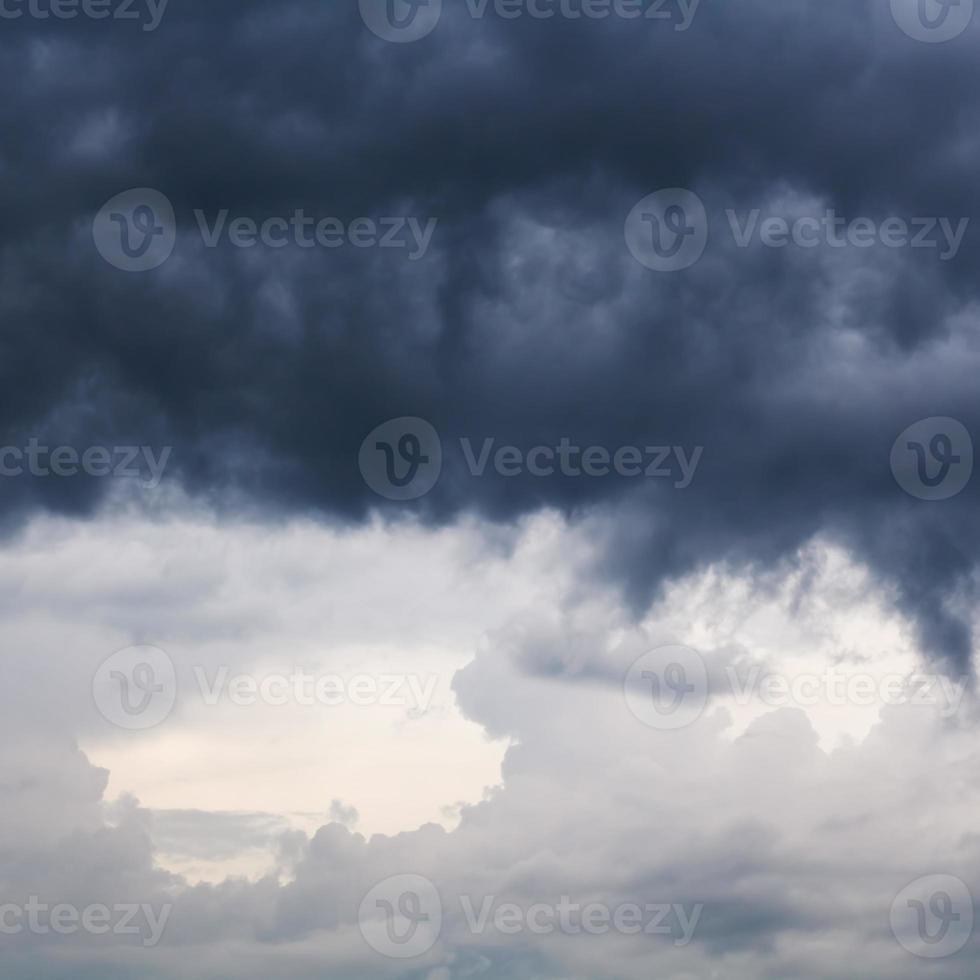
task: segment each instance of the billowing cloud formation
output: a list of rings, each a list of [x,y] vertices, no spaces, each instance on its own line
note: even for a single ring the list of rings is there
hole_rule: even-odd
[[[971,671],[980,526],[967,443],[980,429],[975,160],[978,24],[943,45],[922,43],[905,0],[706,0],[648,5],[672,18],[503,16],[515,5],[446,0],[425,38],[397,44],[378,36],[379,2],[220,0],[143,5],[151,21],[40,18],[9,0],[0,17],[3,147],[0,151],[0,493],[5,674],[0,700],[0,949],[11,980],[423,978],[841,979],[975,978],[979,949],[961,888],[980,897],[974,700],[963,688],[939,686],[940,702],[883,704],[885,686],[935,659],[956,678]],[[412,671],[446,702],[322,705],[207,705],[193,668],[268,677],[300,660],[329,673]],[[91,686],[100,662],[127,643],[167,646],[180,674],[179,706],[153,733],[111,729]],[[623,680],[639,653],[662,642],[696,645],[705,665],[704,711],[679,730],[662,731],[630,707]],[[365,436],[404,416],[424,420],[441,442],[442,474],[418,500],[390,501],[363,469]],[[634,908],[650,931],[537,928],[565,900],[614,916]],[[732,672],[815,684],[817,705],[775,685],[741,700]],[[871,702],[823,703],[826,669],[860,676]],[[369,916],[387,907],[431,940],[409,950]],[[10,929],[36,902],[69,907],[58,928]],[[942,476],[954,466],[963,491],[942,500],[935,473],[914,469],[930,453]],[[701,225],[649,196],[662,189],[705,210]],[[100,505],[131,490],[142,506],[120,518]],[[953,28],[973,1],[931,12]],[[590,457],[555,463],[570,446],[595,448]],[[408,439],[403,460],[432,453]],[[220,879],[233,862],[252,877]],[[516,930],[496,913],[517,905]]]
[[[0,851],[3,902],[137,907],[137,934],[1,934],[6,975],[15,978],[179,977],[313,980],[327,972],[353,976],[453,980],[464,977],[621,978],[799,977],[803,980],[853,977],[856,962],[873,980],[914,980],[926,962],[901,947],[889,925],[896,899],[911,881],[946,874],[980,895],[980,858],[975,831],[976,709],[967,699],[951,714],[934,705],[848,706],[843,717],[799,705],[741,705],[717,684],[700,717],[673,732],[653,728],[628,708],[622,680],[635,657],[656,643],[693,642],[718,673],[756,663],[789,677],[831,665],[845,674],[909,673],[917,663],[908,625],[866,571],[819,541],[798,556],[799,575],[784,586],[762,591],[718,567],[681,581],[637,623],[614,593],[563,567],[524,614],[497,625],[452,683],[461,709],[491,735],[509,741],[501,785],[465,807],[454,830],[431,824],[399,834],[364,836],[351,829],[353,798],[313,835],[276,830],[275,814],[155,813],[126,798],[108,804],[97,751],[88,760],[40,711],[16,713],[15,704],[59,705],[59,727],[91,738],[90,695],[76,674],[107,631],[146,621],[181,633],[181,664],[208,656],[216,637],[230,636],[241,608],[252,608],[255,633],[286,647],[316,622],[307,594],[343,594],[324,544],[368,564],[379,532],[396,567],[417,548],[416,536],[368,529],[333,535],[300,526],[222,524],[220,536],[177,519],[151,525],[106,519],[92,527],[44,521],[16,556],[27,571],[22,611],[8,611],[14,637],[30,637],[42,597],[57,598],[73,638],[38,635],[30,659],[43,661],[43,687],[25,657],[13,660],[2,695],[0,777],[5,802]],[[388,958],[367,943],[358,924],[362,900],[391,875],[431,881],[442,909],[441,930],[408,961]],[[527,526],[505,558],[489,548],[483,556],[494,578],[522,580],[529,570],[577,553],[588,534],[548,517]],[[274,837],[274,874],[193,886],[160,867],[161,852],[217,857]],[[415,629],[410,611],[431,597],[431,577],[405,578],[401,604],[356,632],[363,643]],[[129,590],[104,558],[116,540],[156,541],[169,537],[167,561],[142,569]],[[649,933],[604,928],[547,928],[564,904],[618,911],[636,906]],[[452,555],[460,569],[480,562],[467,528],[454,527],[429,540],[436,570]],[[979,947],[971,938],[953,955],[954,923],[942,957],[926,966],[945,980],[975,977]],[[195,756],[213,752],[225,719],[216,711],[210,729],[182,711],[160,727],[165,733],[193,727]],[[195,595],[169,594],[162,584],[193,559],[202,570]],[[354,601],[317,640],[332,646],[361,615]],[[448,743],[419,770],[426,780],[454,748]],[[117,731],[115,737],[139,753],[148,735]],[[57,540],[56,559],[32,551],[31,540]],[[255,671],[262,659],[243,646],[237,665]],[[537,928],[514,927],[507,906],[516,906]],[[280,622],[274,615],[288,592],[300,598]],[[237,561],[242,546],[266,558],[249,567]],[[298,743],[281,738],[281,764],[287,767]],[[270,559],[276,546],[295,560],[306,543],[307,562]],[[440,630],[460,636],[480,614]],[[79,577],[78,555],[93,555],[88,578]],[[92,589],[105,598],[97,616],[89,609]],[[449,582],[452,599],[466,595],[467,583]],[[312,580],[297,588],[297,566]]]
[[[945,45],[923,44],[899,29],[885,1],[701,3],[688,25],[671,20],[473,15],[470,3],[446,2],[437,28],[416,43],[390,44],[367,29],[355,3],[172,2],[154,31],[125,20],[4,20],[0,40],[4,101],[0,316],[4,325],[0,435],[5,446],[173,446],[166,477],[227,508],[315,511],[335,520],[360,520],[372,506],[413,509],[435,522],[472,508],[502,521],[545,505],[605,515],[605,572],[625,583],[641,609],[664,581],[714,561],[770,567],[819,532],[853,550],[896,588],[896,598],[917,618],[928,653],[966,671],[973,641],[961,611],[973,594],[978,529],[975,482],[954,499],[929,504],[903,493],[888,468],[893,440],[916,419],[949,415],[978,432],[975,229],[960,222],[975,215],[976,25]],[[685,490],[672,478],[471,475],[460,442],[518,446],[677,447],[704,452]],[[361,440],[381,422],[404,415],[428,419],[444,442],[443,479],[417,504],[389,504],[370,490],[357,468]],[[623,222],[639,199],[664,187],[686,187],[703,199],[710,229],[704,257],[689,269],[662,274],[641,266],[626,249]],[[92,221],[105,201],[132,187],[156,188],[173,203],[177,226],[174,255],[158,269],[133,275],[105,263],[92,242]],[[896,247],[883,234],[868,244],[767,247],[761,232],[739,248],[755,208],[765,217],[819,219],[831,208],[848,221],[948,219],[947,249]],[[4,507],[12,523],[33,506],[86,514],[109,481],[25,476],[4,479]],[[336,217],[347,236],[338,248],[231,244],[231,222],[292,216],[297,209],[316,219]],[[425,248],[357,247],[352,222],[415,217]],[[226,208],[226,231],[213,249],[205,243]]]

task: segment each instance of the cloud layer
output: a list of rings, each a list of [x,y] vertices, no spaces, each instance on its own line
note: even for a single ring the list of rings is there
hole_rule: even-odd
[[[132,620],[180,630],[171,640],[184,681],[191,663],[212,661],[236,609],[252,607],[261,643],[238,644],[237,669],[258,672],[272,659],[290,663],[290,645],[317,620],[321,643],[342,646],[352,623],[361,642],[379,642],[393,625],[408,638],[432,585],[421,578],[373,629],[357,624],[356,581],[334,592],[339,614],[331,628],[291,580],[304,549],[310,596],[330,588],[332,562],[315,559],[330,535],[301,535],[302,527],[223,524],[220,535],[178,519],[156,526],[105,519],[99,532],[65,524],[60,558],[23,590],[24,611],[10,613],[12,635],[36,637],[29,657],[11,665],[4,691],[2,887],[5,901],[148,906],[135,935],[0,935],[11,976],[54,978],[125,975],[201,978],[278,976],[310,980],[328,967],[353,976],[624,977],[847,978],[858,961],[869,978],[918,978],[923,962],[902,948],[888,926],[893,902],[907,883],[935,874],[953,875],[977,890],[975,706],[969,698],[950,715],[933,705],[742,704],[716,684],[701,717],[677,731],[657,730],[628,708],[622,681],[638,653],[668,641],[696,643],[708,663],[744,670],[754,663],[791,678],[831,663],[845,675],[914,671],[918,659],[910,622],[895,614],[871,575],[819,541],[798,557],[797,579],[773,591],[715,569],[679,582],[637,622],[613,590],[596,588],[576,569],[548,581],[539,569],[580,548],[588,536],[550,516],[528,524],[507,554],[484,552],[489,577],[550,583],[517,617],[505,604],[482,613],[488,634],[462,669],[450,668],[456,700],[464,715],[507,748],[499,785],[461,805],[459,817],[387,835],[358,833],[358,814],[383,787],[375,779],[347,789],[347,804],[329,805],[339,779],[324,778],[319,829],[302,832],[283,819],[284,793],[269,791],[267,813],[156,810],[105,794],[109,773],[95,764],[113,751],[156,767],[149,733],[122,731],[97,718],[80,676],[111,630]],[[181,709],[159,727],[168,739],[188,738],[220,784],[235,776],[272,786],[262,767],[290,768],[302,744],[291,709],[279,708],[272,729],[253,710],[237,733],[239,757],[222,754],[229,716],[219,708],[196,714],[182,685]],[[388,958],[366,943],[358,919],[362,901],[380,882],[401,875],[423,876],[437,890],[443,913],[438,939],[409,962]],[[580,927],[514,930],[496,915],[502,907],[557,909],[563,900],[577,906],[669,908],[662,933],[586,932]],[[103,565],[92,587],[55,568],[71,569],[71,555],[101,553],[126,530],[127,538],[172,541],[153,588],[121,591]],[[440,771],[467,749],[450,716],[401,721],[397,735],[416,783],[453,788]],[[388,726],[384,710],[368,709],[353,741],[338,709],[319,709],[318,718],[333,734],[324,764],[338,744],[366,766]],[[64,623],[72,638],[38,636],[31,609],[74,590],[83,601]],[[213,868],[233,858],[263,874],[193,884],[164,868]],[[936,976],[958,980],[975,975],[977,947],[972,939],[963,951],[935,963]],[[196,598],[169,594],[163,583],[192,556],[202,570]],[[474,561],[472,527],[443,531],[442,546],[460,568]],[[372,531],[332,535],[337,554],[370,558]],[[260,554],[286,542],[289,559],[241,568],[236,557],[242,546]],[[395,560],[413,556],[416,532],[384,540]],[[476,613],[442,627],[449,638],[475,631]],[[282,590],[294,590],[293,619],[275,621]],[[418,735],[428,723],[441,725],[443,745],[431,748]],[[187,754],[182,769],[191,800],[196,762]],[[52,731],[46,704],[58,704],[63,735]],[[98,617],[87,612],[90,587],[104,598]],[[72,729],[91,746],[88,759],[72,746]],[[463,601],[468,587],[458,580],[448,593]],[[145,776],[151,795],[166,771]],[[38,541],[56,537],[51,525],[37,528]],[[406,645],[402,661],[416,663],[419,654]],[[160,943],[144,946],[162,920]]]
[[[896,584],[933,654],[967,670],[972,641],[948,597],[973,594],[974,486],[940,508],[922,506],[898,489],[886,463],[893,440],[918,418],[951,415],[976,432],[975,236],[968,227],[956,256],[944,262],[936,249],[737,246],[726,213],[820,217],[831,207],[849,221],[948,217],[953,226],[974,213],[975,27],[944,47],[918,43],[898,29],[885,3],[703,3],[686,31],[662,20],[472,17],[465,3],[446,5],[436,31],[414,44],[388,44],[366,29],[355,4],[216,2],[202,8],[174,2],[152,34],[127,21],[8,21],[1,42],[8,89],[23,93],[4,106],[4,278],[3,441],[10,446],[173,446],[168,478],[227,508],[257,506],[357,521],[382,501],[356,468],[361,440],[385,419],[416,415],[436,426],[448,455],[442,481],[416,508],[434,522],[471,508],[502,520],[545,506],[605,509],[626,533],[611,535],[607,566],[643,603],[666,578],[719,559],[768,564],[790,554],[817,531],[836,537]],[[681,494],[660,480],[470,476],[459,439],[530,449],[537,445],[704,447],[695,481]],[[196,219],[290,217],[297,208],[314,217],[439,220],[425,256],[384,248],[206,247]],[[636,202],[660,187],[689,187],[704,200],[711,228],[705,257],[693,268],[665,276],[639,266],[624,246],[623,221]],[[91,221],[110,196],[141,185],[167,194],[179,228],[174,258],[153,273],[125,274],[105,263],[92,244]],[[93,507],[108,480],[22,477],[5,483],[8,515],[36,505],[76,513]]]
[[[448,0],[427,37],[393,44],[364,23],[385,5],[311,0],[173,0],[149,20],[0,18],[3,146],[0,150],[0,450],[5,681],[0,693],[0,900],[136,909],[143,933],[6,933],[0,908],[0,947],[12,980],[197,980],[346,977],[733,980],[768,978],[914,980],[924,964],[898,941],[894,917],[916,912],[901,889],[934,875],[954,876],[980,896],[972,663],[980,522],[976,479],[948,500],[913,493],[893,454],[920,451],[965,467],[966,447],[905,435],[920,419],[955,419],[967,437],[980,431],[976,160],[980,23],[940,46],[915,38],[906,0],[662,3],[670,18],[504,16],[495,4]],[[200,711],[188,679],[224,664],[258,676],[295,669],[298,655],[324,673],[405,669],[437,677],[435,710],[322,712],[306,708]],[[829,666],[874,680],[935,668],[968,685],[957,706],[736,703],[729,669],[807,678]],[[107,729],[90,694],[99,663],[130,643],[165,647],[181,680],[179,708],[154,736]],[[697,646],[706,666],[705,712],[680,731],[655,730],[628,709],[622,679],[642,651],[665,642]],[[439,936],[409,962],[383,957],[365,939],[357,911],[379,882],[422,875],[442,903]],[[672,931],[650,935],[473,930],[466,908],[559,904],[565,897],[609,910],[663,905]],[[367,434],[402,417],[424,420],[439,439],[443,470],[430,491],[409,502],[380,496],[362,467]],[[703,256],[668,273],[636,260],[636,221],[675,219],[636,205],[662,189],[683,189],[704,205]],[[143,229],[167,260],[136,274],[105,258],[119,195],[136,187],[166,196],[174,226]],[[565,445],[632,462],[633,472],[535,471]],[[974,939],[928,968],[940,980],[975,978],[980,949]],[[43,445],[47,474],[6,472]],[[86,472],[60,475],[51,448],[67,447]],[[328,229],[330,242],[298,236],[296,213]],[[109,476],[130,446],[140,470]]]

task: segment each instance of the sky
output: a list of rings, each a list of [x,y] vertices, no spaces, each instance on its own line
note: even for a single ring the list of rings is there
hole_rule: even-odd
[[[0,952],[5,980],[730,980],[973,980],[980,966],[973,897],[980,896],[980,749],[975,681],[980,531],[973,439],[980,430],[980,339],[978,141],[980,17],[972,0],[598,0],[0,0],[0,376],[0,655]]]

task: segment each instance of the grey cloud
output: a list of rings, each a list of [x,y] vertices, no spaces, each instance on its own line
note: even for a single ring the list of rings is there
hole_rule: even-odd
[[[155,810],[153,814],[153,834],[155,842],[167,856],[217,860],[227,859],[250,849],[272,850],[277,839],[289,831],[289,824],[280,815],[255,813],[228,813],[194,810]]]
[[[734,248],[715,233],[699,266],[668,278],[641,269],[624,250],[622,221],[636,200],[660,186],[688,186],[703,195],[716,233],[728,208],[760,207],[790,189],[852,216],[973,216],[976,194],[967,122],[975,114],[976,30],[937,51],[906,38],[878,5],[863,2],[703,4],[691,29],[679,34],[657,23],[473,19],[453,3],[431,37],[412,45],[388,45],[366,31],[354,6],[293,1],[273,8],[257,3],[172,4],[158,31],[140,36],[118,23],[10,23],[0,42],[10,98],[5,106],[4,283],[0,299],[6,331],[0,441],[174,446],[169,476],[209,501],[357,521],[380,504],[356,471],[359,441],[384,419],[413,414],[431,420],[448,444],[489,437],[527,447],[568,437],[584,445],[668,444],[705,447],[697,478],[683,494],[621,480],[469,478],[455,458],[432,494],[413,508],[433,522],[473,508],[501,521],[549,504],[571,513],[597,508],[611,517],[607,567],[644,603],[664,580],[711,560],[763,566],[780,561],[818,531],[838,537],[894,582],[936,656],[965,672],[974,640],[942,597],[970,585],[976,485],[940,509],[904,498],[887,469],[890,442],[916,418],[949,413],[979,431],[972,348],[975,240],[971,229],[955,261],[879,248],[834,254]],[[195,240],[193,209],[268,217],[297,208],[345,218],[396,212],[440,219],[430,253],[411,264],[396,250],[211,250]],[[144,185],[162,189],[175,204],[180,231],[176,256],[165,268],[138,277],[111,268],[95,253],[88,228],[101,203],[122,189]],[[84,515],[103,498],[105,480],[5,480],[8,520],[35,506]]]

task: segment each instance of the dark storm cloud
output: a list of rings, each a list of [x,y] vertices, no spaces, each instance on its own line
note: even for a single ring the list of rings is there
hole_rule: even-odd
[[[884,2],[703,3],[688,31],[657,21],[473,18],[454,0],[431,36],[412,44],[387,44],[366,30],[355,3],[172,2],[155,32],[124,21],[0,22],[2,125],[2,444],[174,446],[169,475],[207,498],[360,520],[374,506],[442,521],[469,507],[503,520],[546,504],[572,511],[603,504],[609,513],[608,566],[644,602],[663,579],[715,559],[770,568],[818,532],[848,544],[890,580],[923,627],[926,648],[966,667],[972,639],[946,598],[969,585],[979,533],[974,482],[956,499],[928,504],[902,493],[888,467],[894,438],[918,418],[948,414],[977,432],[974,228],[949,262],[929,250],[735,247],[725,210],[821,214],[830,206],[848,218],[973,217],[976,213],[977,30],[943,46],[918,43],[897,29]],[[438,218],[430,249],[414,262],[400,249],[205,248],[193,213],[225,210],[260,221],[302,208],[311,216]],[[661,479],[470,475],[459,443],[556,447],[564,436],[578,446],[704,448],[689,488]],[[441,481],[419,504],[388,504],[368,489],[356,465],[361,441],[376,425],[396,416],[422,416],[439,430],[447,460]],[[706,203],[711,233],[704,259],[690,269],[665,275],[640,267],[624,246],[623,221],[640,197],[670,186],[694,189]],[[158,270],[130,275],[106,264],[92,245],[91,221],[107,199],[131,187],[155,187],[173,202],[179,230],[174,256]],[[24,477],[2,481],[11,526],[32,505],[83,513],[97,503],[110,480]]]

